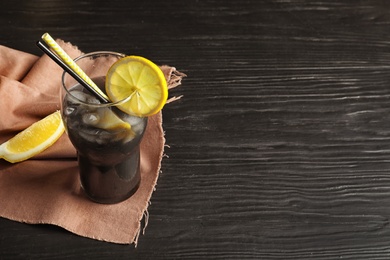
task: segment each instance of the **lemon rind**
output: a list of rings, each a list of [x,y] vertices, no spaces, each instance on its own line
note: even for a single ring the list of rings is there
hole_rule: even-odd
[[[62,120],[60,120],[60,122],[55,132],[48,138],[43,142],[37,146],[24,152],[16,153],[9,151],[8,147],[7,147],[10,141],[11,140],[9,140],[4,143],[0,145],[0,157],[9,162],[12,163],[20,162],[29,159],[45,150],[52,145],[61,137],[65,130]],[[59,113],[59,111],[58,111],[54,113]]]
[[[162,71],[156,64],[149,60],[145,58],[140,56],[136,56],[132,55],[133,56],[127,56],[116,62],[119,62],[124,59],[129,60],[126,62],[136,61],[142,63],[145,67],[145,65],[151,67],[156,74],[160,82],[162,82],[161,89],[161,97],[157,105],[152,109],[143,108],[136,111],[130,108],[132,106],[128,103],[132,101],[130,100],[122,105],[118,106],[119,109],[126,113],[131,114],[138,116],[145,117],[153,115],[159,112],[163,108],[166,103],[168,96],[168,89],[165,77]],[[106,85],[106,90],[107,94],[113,102],[121,101],[113,95],[111,91],[107,80]],[[107,78],[111,77],[116,68],[124,65],[122,64],[117,65],[114,63],[107,73]]]

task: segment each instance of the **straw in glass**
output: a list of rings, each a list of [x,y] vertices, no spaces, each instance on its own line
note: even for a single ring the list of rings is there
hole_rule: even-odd
[[[109,99],[97,86],[73,60],[56,42],[48,33],[46,33],[42,35],[42,39],[52,50],[58,57],[62,59],[62,61],[66,64],[77,74],[89,85],[96,91],[94,92],[98,92],[101,97],[108,101]]]
[[[100,94],[103,92],[99,91],[99,92],[85,81],[81,76],[74,71],[59,57],[50,50],[43,42],[39,41],[35,44],[46,54],[71,76],[84,87],[92,94],[96,96],[100,101],[104,103],[108,103],[110,101],[105,97]]]

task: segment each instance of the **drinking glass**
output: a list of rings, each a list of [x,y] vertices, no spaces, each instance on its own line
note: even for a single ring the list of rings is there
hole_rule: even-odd
[[[138,188],[141,180],[140,171],[140,145],[147,123],[147,117],[139,117],[128,114],[120,110],[120,106],[129,98],[113,103],[102,103],[91,93],[72,78],[68,73],[64,72],[62,76],[61,101],[61,111],[64,124],[70,140],[76,149],[79,167],[81,186],[87,196],[95,202],[108,204],[120,202],[130,197]],[[101,51],[82,55],[74,60],[80,67],[97,85],[103,92],[106,73],[113,63],[125,55],[113,52]]]

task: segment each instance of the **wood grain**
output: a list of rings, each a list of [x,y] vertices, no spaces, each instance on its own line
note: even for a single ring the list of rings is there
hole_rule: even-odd
[[[229,1],[218,0],[204,1],[111,1],[107,2],[44,0],[33,2],[3,0],[0,12],[0,44],[40,55],[34,44],[42,32],[49,31],[52,35],[77,44],[82,51],[112,50],[149,57],[158,63],[172,65],[187,74],[182,87],[173,90],[171,95],[184,95],[183,99],[166,106],[163,115],[168,147],[162,165],[162,172],[149,208],[150,218],[145,234],[140,237],[138,247],[114,245],[81,238],[56,227],[23,224],[0,219],[0,259],[72,259],[76,258],[117,259],[390,259],[390,90],[389,86],[390,34],[390,1],[259,1],[255,0]]]

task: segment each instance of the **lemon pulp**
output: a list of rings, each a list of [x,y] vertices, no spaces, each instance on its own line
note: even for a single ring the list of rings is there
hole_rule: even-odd
[[[1,145],[0,146],[0,157],[12,163],[22,161],[30,158],[36,155],[51,146],[63,133],[65,129],[62,121],[60,111],[57,111],[53,113],[33,124],[10,139]]]
[[[149,116],[155,114],[161,110],[165,104],[168,96],[168,92],[167,83],[163,73],[159,67],[148,59],[138,56],[128,56],[119,60],[112,65],[107,74],[105,87],[107,94],[113,103],[128,98],[128,101],[117,107],[126,113],[135,115],[141,117]]]

